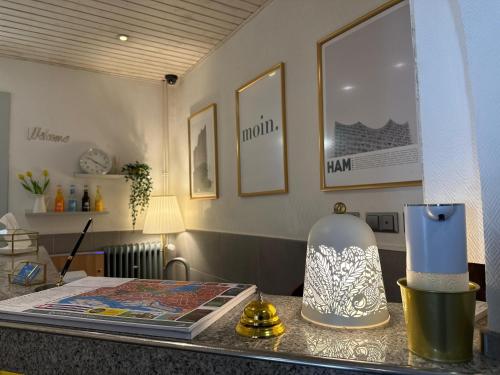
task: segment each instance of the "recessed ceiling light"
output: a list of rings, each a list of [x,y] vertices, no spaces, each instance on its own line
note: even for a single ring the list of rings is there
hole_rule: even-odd
[[[118,37],[119,40],[122,41],[127,41],[129,37],[128,36],[123,34],[119,34]]]
[[[403,62],[397,62],[397,63],[392,66],[396,68],[401,68],[405,66],[407,64]]]
[[[342,90],[346,91],[350,91],[350,90],[354,89],[354,86],[348,85],[345,86],[344,87],[343,85]]]

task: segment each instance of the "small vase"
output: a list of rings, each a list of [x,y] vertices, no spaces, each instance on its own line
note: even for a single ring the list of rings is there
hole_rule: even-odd
[[[47,208],[45,198],[46,197],[42,194],[35,194],[34,197],[35,198],[32,211],[34,213],[45,213],[47,212]]]

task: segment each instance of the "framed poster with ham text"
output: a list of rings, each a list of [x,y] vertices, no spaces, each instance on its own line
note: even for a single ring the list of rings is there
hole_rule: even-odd
[[[416,107],[414,55],[412,45],[410,12],[408,2],[392,0],[317,42],[321,186],[322,190],[366,189],[421,185],[422,173]]]

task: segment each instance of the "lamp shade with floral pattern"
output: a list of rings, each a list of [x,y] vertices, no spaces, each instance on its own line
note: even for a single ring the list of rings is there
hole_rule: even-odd
[[[307,250],[303,300],[301,313],[303,318],[309,321],[320,325],[343,328],[368,328],[383,325],[389,321],[389,316],[377,245],[373,231],[365,222],[357,217],[345,213],[345,205],[337,203],[335,207],[335,213],[321,219],[314,224],[309,234]]]

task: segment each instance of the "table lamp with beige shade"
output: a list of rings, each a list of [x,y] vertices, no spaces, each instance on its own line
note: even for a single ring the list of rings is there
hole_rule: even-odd
[[[176,195],[165,195],[161,196],[151,196],[145,219],[143,230],[143,234],[160,234],[162,241],[162,247],[165,255],[166,255],[166,249],[173,251],[176,247],[172,244],[168,244],[168,234],[180,233],[185,231],[185,228],[182,216],[177,199]]]

